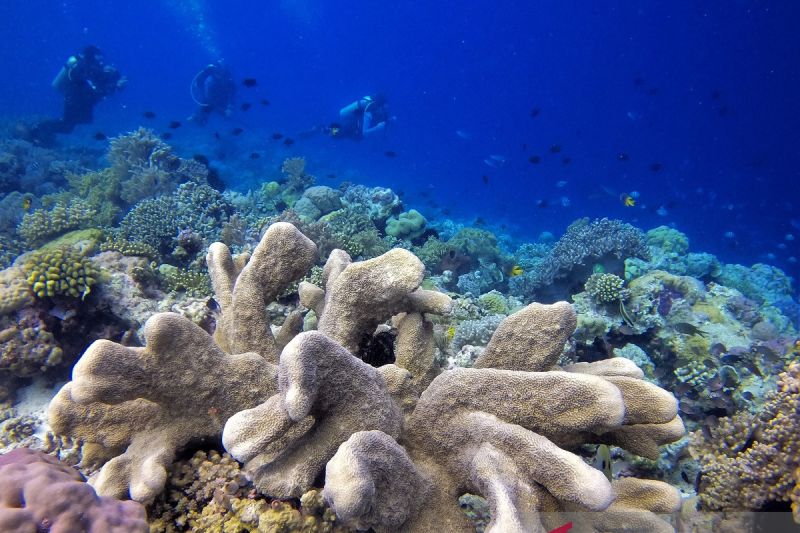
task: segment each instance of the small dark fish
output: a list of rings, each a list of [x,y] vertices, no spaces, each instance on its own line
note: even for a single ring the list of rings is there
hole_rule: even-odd
[[[292,138],[288,138],[288,137],[284,139],[283,144],[288,147],[289,146],[293,145],[295,142]]]
[[[541,162],[541,157],[537,155],[533,155],[529,157],[528,160],[531,164],[537,164]]]
[[[240,109],[243,111],[248,111],[252,106],[252,104],[248,102],[245,102],[241,104]]]
[[[220,307],[218,303],[213,297],[209,297],[206,303],[206,307],[212,311],[219,311]]]
[[[624,152],[619,152],[617,155],[617,160],[620,161],[627,161],[630,159],[628,154]]]
[[[562,158],[562,165],[569,165],[571,162],[571,158],[567,156],[567,157]]]
[[[397,156],[397,153],[393,151],[389,150],[388,150],[384,152],[384,154],[386,157],[393,158]]]
[[[476,217],[475,222],[474,220],[474,225],[479,226],[483,226],[486,224],[485,220],[481,217]]]
[[[541,109],[537,107],[533,108],[532,108],[529,114],[531,118],[535,118],[538,117],[541,111]]]
[[[221,137],[219,133],[220,132],[214,132],[214,137],[219,140]]]
[[[270,101],[266,99],[261,99],[260,102],[261,105],[264,106],[268,106],[270,105]]]
[[[527,143],[523,143],[522,146],[522,151],[525,152],[527,151],[528,147]]]
[[[715,100],[719,100],[721,98],[722,94],[723,93],[719,90],[713,90],[711,94],[711,98]]]
[[[250,88],[257,86],[257,80],[254,78],[245,78],[242,82],[242,83],[245,87]]]
[[[697,335],[702,337],[706,337],[706,333],[698,328],[698,327],[686,322],[676,323],[673,327],[676,331],[682,334],[689,335]]]
[[[240,127],[235,127],[231,132],[232,135],[237,136],[241,134],[244,130],[244,129]]]
[[[639,76],[638,76],[634,78],[633,82],[635,86],[639,87],[644,85],[645,81],[643,77]]]
[[[209,114],[213,111],[213,108],[209,105],[204,105],[200,107],[200,110],[202,113]]]
[[[624,324],[618,327],[617,328],[617,332],[623,335],[633,335],[636,333],[635,330],[626,324]]]
[[[721,117],[727,117],[730,113],[730,108],[726,105],[722,105],[718,110],[718,115]]]
[[[142,113],[142,116],[147,119],[153,119],[156,117],[156,113],[155,113],[151,111],[146,111]]]
[[[168,132],[165,132],[161,134],[161,138],[166,140],[171,138],[172,137],[172,133]]]
[[[680,475],[684,482],[689,483],[689,478],[685,471],[682,470]]]
[[[107,139],[107,135],[102,132],[96,132],[93,137],[97,140],[100,141],[106,140]]]
[[[659,162],[654,162],[649,167],[652,172],[659,172],[663,167],[663,165]]]
[[[659,89],[655,87],[653,87],[649,89],[647,93],[650,96],[655,96],[659,93]]]
[[[325,177],[328,179],[332,179],[330,180],[336,179],[336,175],[334,174],[328,174]]]
[[[207,167],[209,166],[210,162],[208,158],[205,155],[201,154],[196,154],[192,156],[192,159],[202,164]]]
[[[181,127],[181,122],[179,121],[170,121],[168,125],[168,127],[172,129],[176,129]]]
[[[485,185],[488,185],[489,183],[489,177],[486,175],[482,175],[482,180]]]
[[[549,204],[548,200],[544,199],[540,199],[536,201],[536,206],[541,209],[546,208],[550,205]]]
[[[283,138],[284,136],[282,133],[278,132],[274,132],[271,137],[272,137],[273,140],[279,140]]]
[[[557,153],[561,152],[561,146],[557,144],[554,144],[549,147],[549,152],[554,154]]]
[[[260,154],[257,152],[252,152],[249,156],[249,157],[251,160],[255,160],[260,158]]]

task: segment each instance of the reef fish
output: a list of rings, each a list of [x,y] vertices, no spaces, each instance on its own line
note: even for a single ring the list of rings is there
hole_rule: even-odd
[[[678,332],[682,334],[689,335],[698,335],[702,337],[706,337],[706,333],[700,329],[698,327],[686,322],[681,322],[673,325],[673,329]]]

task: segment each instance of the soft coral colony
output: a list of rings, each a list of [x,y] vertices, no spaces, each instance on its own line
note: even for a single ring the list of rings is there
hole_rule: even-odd
[[[73,378],[51,402],[49,417],[55,433],[81,438],[93,459],[104,464],[92,482],[98,494],[149,503],[162,491],[176,451],[197,437],[222,437],[225,448],[245,465],[259,491],[277,498],[301,497],[324,472],[324,497],[343,525],[381,531],[470,531],[472,527],[457,500],[465,491],[484,496],[491,506],[490,531],[544,531],[568,520],[602,531],[609,522],[628,529],[670,530],[657,514],[675,512],[681,503],[678,490],[660,481],[626,478],[612,482],[567,449],[588,442],[614,443],[655,459],[659,445],[679,439],[684,433],[674,396],[642,379],[642,371],[625,358],[559,367],[556,362],[577,321],[569,304],[532,304],[503,320],[474,368],[436,372],[432,323],[425,317],[449,313],[452,303],[443,293],[420,289],[425,266],[407,250],[395,249],[369,261],[353,262],[343,250],[333,251],[324,267],[322,288],[305,282],[300,287],[301,300],[317,315],[318,329],[299,333],[302,321],[291,319],[274,335],[262,309],[290,283],[302,277],[313,263],[317,247],[291,224],[272,224],[244,267],[221,242],[212,245],[206,258],[222,313],[214,338],[182,315],[158,313],[146,321],[144,348],[130,348],[108,341],[96,341],[73,368]],[[397,328],[396,363],[374,368],[353,355],[361,339],[390,318]]]

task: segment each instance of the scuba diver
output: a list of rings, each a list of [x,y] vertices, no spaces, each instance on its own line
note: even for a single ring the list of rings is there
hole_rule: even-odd
[[[64,94],[63,118],[43,121],[34,127],[30,133],[31,140],[44,144],[52,144],[56,134],[64,134],[72,132],[77,124],[90,124],[93,120],[94,106],[106,97],[123,88],[127,82],[126,78],[120,75],[119,71],[112,66],[104,63],[103,54],[97,46],[89,45],[81,53],[70,56],[52,82],[52,87]]]
[[[224,65],[222,59],[208,65],[193,77],[190,88],[190,94],[199,107],[197,111],[189,119],[200,125],[205,125],[211,112],[216,112],[226,117],[231,116],[236,86],[229,70]]]
[[[343,108],[339,112],[341,123],[333,123],[323,130],[332,137],[343,138],[360,139],[381,132],[385,132],[386,126],[390,118],[388,114],[387,101],[384,95],[379,94],[372,96],[365,96],[355,101]]]

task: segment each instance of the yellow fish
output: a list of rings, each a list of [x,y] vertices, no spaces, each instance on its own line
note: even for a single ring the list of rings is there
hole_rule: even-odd
[[[332,136],[336,136],[338,135],[340,130],[336,127],[332,127],[330,130],[331,137]]]
[[[624,206],[627,207],[632,207],[636,205],[636,200],[631,196],[627,194],[624,193],[620,195],[620,199]]]
[[[523,274],[524,273],[524,269],[519,265],[513,265],[509,272],[509,276],[511,277],[515,277]]]
[[[22,201],[22,209],[26,211],[30,209],[32,204],[32,201],[30,197],[25,197]]]

